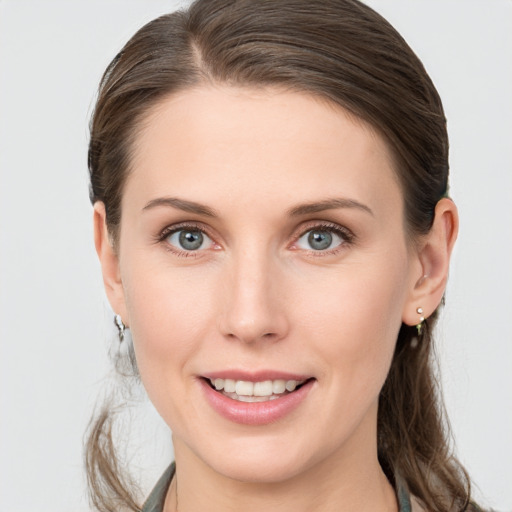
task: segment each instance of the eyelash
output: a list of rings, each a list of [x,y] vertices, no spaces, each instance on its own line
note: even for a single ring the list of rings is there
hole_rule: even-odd
[[[355,234],[347,228],[331,222],[319,222],[317,221],[302,228],[299,236],[294,236],[294,245],[301,238],[309,232],[314,231],[322,232],[322,231],[334,234],[340,237],[343,242],[339,245],[331,249],[321,250],[315,250],[311,249],[307,251],[309,255],[316,257],[328,256],[336,254],[348,246],[353,245],[355,241]]]
[[[296,244],[298,240],[311,231],[327,232],[332,233],[340,237],[343,241],[341,244],[331,249],[321,250],[316,251],[312,249],[305,252],[315,257],[319,257],[336,254],[345,247],[353,244],[355,240],[355,236],[349,229],[334,223],[317,221],[302,227],[299,234],[293,236],[293,243],[288,246]],[[181,251],[170,244],[166,242],[167,238],[175,233],[188,230],[193,231],[200,231],[214,242],[214,238],[209,231],[204,225],[195,223],[183,223],[166,227],[158,234],[155,241],[164,244],[165,249],[179,257],[197,257],[201,255],[202,250],[192,251]]]
[[[193,231],[199,231],[207,236],[213,241],[215,239],[211,235],[206,227],[201,224],[191,223],[182,223],[177,225],[169,226],[163,229],[157,237],[155,242],[164,244],[164,248],[173,254],[179,257],[196,257],[200,256],[201,251],[181,251],[170,244],[166,242],[167,238],[175,233],[188,230]]]

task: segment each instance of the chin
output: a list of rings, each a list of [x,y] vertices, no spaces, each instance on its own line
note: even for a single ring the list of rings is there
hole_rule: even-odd
[[[259,442],[254,439],[247,439],[232,444],[228,447],[218,444],[219,448],[202,459],[217,473],[234,480],[242,482],[267,484],[283,482],[293,478],[306,470],[314,463],[304,450],[304,446],[311,446],[311,443],[297,442],[296,446],[290,446],[281,440]]]
[[[226,477],[236,481],[256,484],[267,484],[280,483],[292,479],[305,469],[302,464],[293,463],[290,461],[279,461],[277,456],[270,460],[250,460],[246,457],[244,461],[238,460],[223,461],[215,464],[214,470],[218,473]]]

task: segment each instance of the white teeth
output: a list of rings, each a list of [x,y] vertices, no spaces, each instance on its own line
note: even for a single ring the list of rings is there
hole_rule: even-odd
[[[273,393],[275,394],[279,394],[284,393],[284,392],[286,388],[286,381],[282,380],[275,380],[272,385],[273,387]]]
[[[253,395],[256,396],[269,396],[273,394],[273,386],[272,381],[268,380],[269,381],[257,382],[254,385]]]
[[[225,379],[224,382],[224,391],[227,392],[235,392],[236,388],[236,381],[231,379]]]
[[[230,398],[233,398],[238,401],[251,403],[258,402],[262,402],[275,399],[279,398],[276,396],[265,397],[261,396],[252,396],[236,395],[235,393],[235,396]]]
[[[288,390],[290,392],[294,391],[297,385],[297,381],[293,380],[288,380],[285,386],[287,391]]]
[[[251,403],[256,402],[263,402],[275,400],[281,397],[278,395],[272,395],[263,397],[238,395],[235,393],[222,393],[226,396],[234,400]]]
[[[245,381],[237,381],[236,384],[235,389],[235,393],[238,395],[253,396],[254,387],[254,383],[253,382]]]
[[[234,396],[241,397],[254,397],[279,398],[275,395],[280,395],[286,392],[292,392],[305,381],[288,380],[286,381],[282,379],[270,380],[256,382],[228,379],[215,378],[217,379],[210,379],[211,384],[217,391],[221,391],[233,398]],[[245,398],[240,398],[241,401],[262,401],[260,400],[245,400]]]

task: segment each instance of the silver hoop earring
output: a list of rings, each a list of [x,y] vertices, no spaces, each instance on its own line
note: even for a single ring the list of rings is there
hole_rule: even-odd
[[[126,327],[122,320],[121,316],[119,314],[115,314],[117,315],[114,315],[114,323],[116,326],[118,330],[118,334],[120,343],[124,342]]]

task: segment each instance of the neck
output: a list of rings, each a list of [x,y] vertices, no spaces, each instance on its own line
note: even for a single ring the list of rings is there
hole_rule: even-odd
[[[394,490],[384,474],[377,460],[376,445],[372,457],[362,456],[360,449],[356,456],[344,457],[340,456],[330,457],[283,481],[268,483],[239,481],[219,473],[199,459],[188,448],[175,440],[176,473],[167,496],[165,512],[195,512],[205,510],[212,512],[227,512],[243,510],[247,512],[266,510],[274,512],[357,512],[396,512],[398,507]]]

